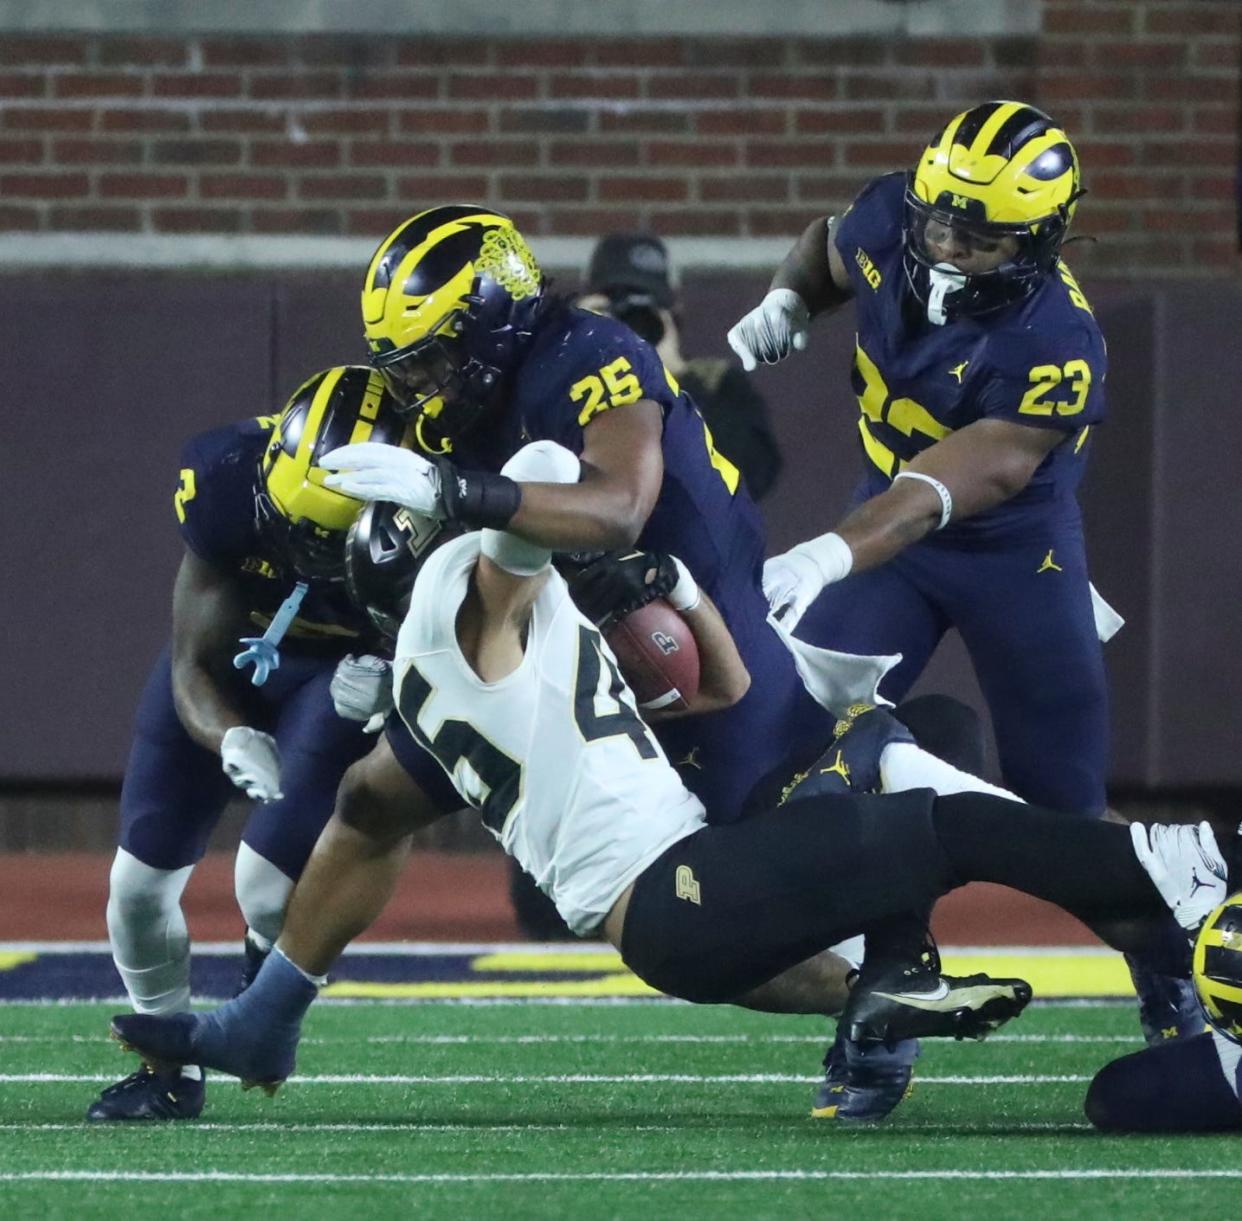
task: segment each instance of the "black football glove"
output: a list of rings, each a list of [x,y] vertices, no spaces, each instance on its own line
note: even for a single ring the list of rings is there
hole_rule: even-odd
[[[634,550],[610,553],[588,564],[569,580],[570,594],[581,612],[600,628],[606,628],[659,597],[666,597],[678,580],[678,571],[672,557],[660,553]]]

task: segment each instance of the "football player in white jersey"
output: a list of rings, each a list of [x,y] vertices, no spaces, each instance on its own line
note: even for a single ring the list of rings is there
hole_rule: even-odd
[[[576,610],[548,552],[513,535],[487,530],[446,542],[423,563],[399,637],[396,663],[398,712],[503,844],[538,881],[576,932],[601,930],[636,974],[660,990],[695,1001],[744,1003],[752,990],[845,936],[866,932],[870,954],[843,1010],[850,1036],[866,1044],[906,1037],[981,1036],[1022,1010],[1031,993],[1024,981],[947,977],[907,915],[968,880],[998,881],[1058,903],[1088,921],[1172,910],[1186,928],[1195,928],[1224,895],[1229,870],[1209,827],[1122,826],[1081,820],[1019,804],[920,752],[901,731],[874,752],[875,783],[901,789],[903,775],[940,786],[875,793],[826,792],[816,778],[833,772],[866,726],[891,724],[883,710],[868,711],[834,743],[832,756],[777,809],[728,827],[707,826],[701,804],[684,788],[636,712],[632,695],[597,630]],[[114,1018],[113,1035],[153,1062],[185,1057],[273,1089],[291,1073],[302,1019],[338,952],[381,910],[396,869],[391,830],[361,826],[323,837],[291,902],[281,938],[248,992],[209,1014]],[[707,700],[737,699],[748,681],[720,618],[684,572],[672,595],[704,656]],[[514,457],[549,482],[576,478],[576,458],[544,441]]]

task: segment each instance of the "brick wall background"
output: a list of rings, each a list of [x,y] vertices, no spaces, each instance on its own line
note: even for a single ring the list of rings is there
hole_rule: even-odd
[[[252,36],[5,35],[0,40],[0,231],[380,236],[411,210],[449,199],[476,199],[503,207],[534,235],[571,236],[639,226],[666,235],[738,238],[794,235],[812,216],[840,208],[870,175],[909,163],[937,125],[957,109],[989,96],[1021,97],[1051,110],[1078,141],[1090,192],[1078,228],[1107,240],[1075,250],[1075,264],[1117,275],[1237,275],[1241,7],[1231,0],[1047,0],[1038,36],[998,38],[708,38],[502,39]]]

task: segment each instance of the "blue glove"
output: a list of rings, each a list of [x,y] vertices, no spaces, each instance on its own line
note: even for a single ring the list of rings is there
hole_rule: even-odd
[[[240,670],[249,664],[255,667],[250,681],[256,686],[263,686],[272,671],[278,668],[280,663],[278,647],[294,618],[308,589],[308,584],[300,580],[283,602],[262,637],[241,638],[238,642],[248,647],[233,658],[233,666]]]

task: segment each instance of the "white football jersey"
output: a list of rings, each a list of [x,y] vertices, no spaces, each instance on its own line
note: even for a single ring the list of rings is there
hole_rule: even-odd
[[[479,555],[480,535],[475,531],[441,546],[420,571],[398,640],[394,668],[397,709],[414,737],[437,758],[463,799],[480,813],[487,828],[551,898],[570,928],[580,935],[594,930],[629,883],[672,844],[705,824],[704,807],[685,787],[636,710],[634,696],[621,677],[614,656],[595,627],[578,612],[560,575],[552,571],[535,602],[522,663],[495,684],[482,681],[464,658],[456,638],[456,619]]]

